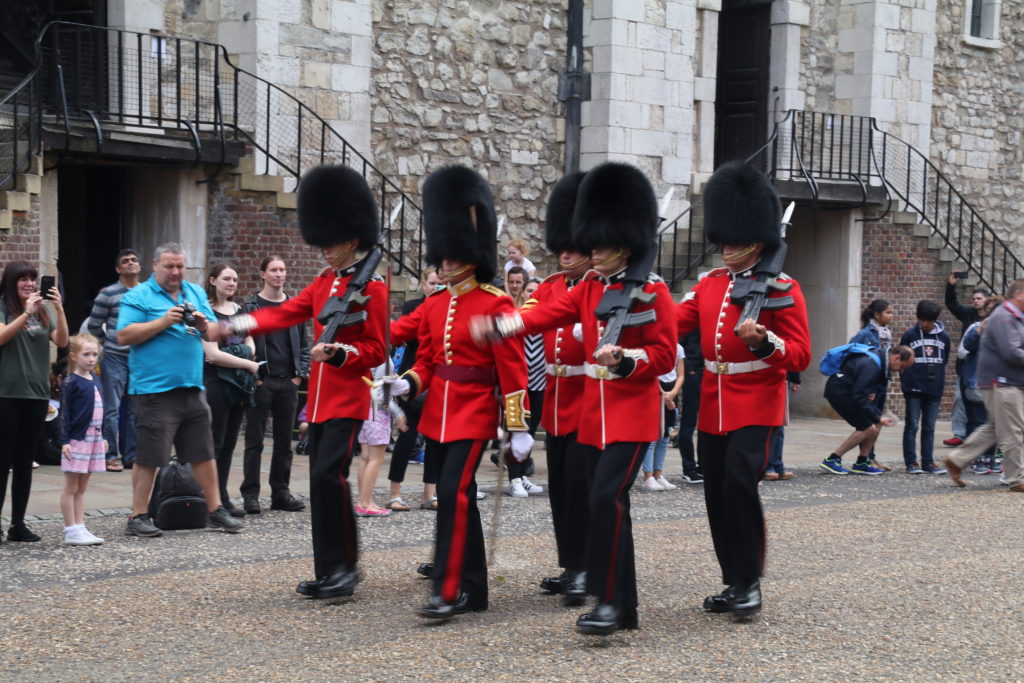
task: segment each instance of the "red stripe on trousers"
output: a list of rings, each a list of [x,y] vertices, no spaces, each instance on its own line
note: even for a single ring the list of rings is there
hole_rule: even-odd
[[[471,447],[470,452],[465,462],[456,493],[455,510],[451,542],[449,546],[448,561],[444,571],[441,589],[441,599],[447,602],[453,602],[458,598],[464,557],[467,532],[469,500],[467,490],[482,452],[484,441],[476,440]]]
[[[610,555],[608,577],[606,581],[605,597],[604,602],[610,604],[613,600],[617,565],[618,549],[621,533],[621,522],[623,515],[621,500],[622,493],[631,483],[633,468],[642,446],[638,444],[627,471],[627,475],[621,483],[616,496],[616,521]]]

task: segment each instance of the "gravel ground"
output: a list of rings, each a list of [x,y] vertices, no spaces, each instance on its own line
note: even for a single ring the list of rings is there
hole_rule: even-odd
[[[60,545],[58,523],[35,523],[42,543],[0,545],[0,680],[175,680],[474,679],[633,680],[659,678],[698,680],[1020,680],[1016,657],[1024,579],[1020,558],[1024,531],[1019,523],[1024,497],[1009,493],[992,477],[973,477],[967,490],[954,490],[945,476],[834,477],[801,466],[794,481],[763,484],[769,527],[769,560],[764,613],[747,624],[699,610],[701,599],[720,588],[699,487],[682,485],[679,491],[632,493],[640,589],[640,630],[602,638],[578,636],[571,627],[580,609],[568,609],[536,588],[538,578],[556,572],[546,497],[502,501],[502,535],[492,573],[490,610],[439,626],[426,625],[411,612],[429,593],[413,569],[430,556],[434,514],[420,510],[360,521],[363,581],[354,598],[322,603],[294,594],[294,584],[311,573],[308,513],[265,512],[237,536],[215,531],[172,532],[160,539],[125,538],[123,516],[91,519],[90,529],[109,540],[103,547],[71,548]],[[481,503],[487,533],[494,496]]]

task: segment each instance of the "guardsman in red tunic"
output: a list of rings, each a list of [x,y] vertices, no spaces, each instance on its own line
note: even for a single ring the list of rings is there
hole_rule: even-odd
[[[463,166],[447,166],[429,175],[423,186],[424,225],[427,245],[426,261],[439,265],[438,273],[447,288],[429,296],[414,314],[419,344],[415,366],[392,385],[392,395],[419,394],[428,390],[419,427],[436,459],[438,471],[437,490],[438,502],[432,596],[417,614],[443,622],[465,612],[486,610],[488,605],[487,569],[483,534],[477,504],[475,474],[487,442],[496,438],[500,419],[511,433],[511,453],[520,461],[527,457],[534,442],[527,430],[528,407],[525,357],[521,340],[477,346],[470,337],[469,322],[473,317],[510,315],[516,310],[511,297],[489,283],[496,271],[496,223],[491,189],[479,174]],[[396,340],[407,337],[410,321],[400,319],[393,324]]]
[[[744,303],[731,301],[731,296],[752,278],[763,251],[782,247],[779,200],[773,187],[763,174],[742,162],[723,165],[710,179],[705,190],[705,222],[708,239],[721,247],[726,267],[712,270],[684,297],[677,310],[680,337],[699,328],[706,369],[703,379],[698,429],[698,448],[703,469],[706,504],[714,546],[726,589],[719,595],[708,597],[703,604],[707,611],[747,616],[761,609],[760,579],[764,564],[766,528],[757,486],[766,469],[773,432],[787,420],[787,371],[801,372],[809,365],[810,341],[805,302],[798,282],[781,273],[758,319],[740,321]]]
[[[386,360],[385,335],[388,301],[387,285],[377,276],[363,290],[368,300],[349,309],[355,323],[340,328],[331,344],[317,343],[311,351],[312,366],[309,379],[307,413],[310,426],[310,497],[315,580],[298,583],[297,592],[313,598],[329,598],[352,594],[360,578],[356,569],[358,554],[356,523],[347,479],[353,452],[363,420],[370,414],[370,393],[363,378],[371,379],[371,370]],[[299,294],[278,306],[232,318],[233,327],[258,335],[289,328],[313,317],[315,337],[320,338],[324,326],[316,318],[330,297],[343,297],[369,251],[376,246],[380,217],[369,187],[357,172],[344,166],[321,166],[304,175],[298,190],[299,225],[305,242],[320,248],[329,266]]]
[[[641,284],[645,301],[636,301],[617,344],[598,344],[609,321],[598,319],[596,310],[607,292],[624,289],[628,266],[640,264],[647,272],[656,249],[655,233],[658,217],[653,188],[640,171],[622,163],[605,163],[588,172],[581,182],[573,215],[573,241],[590,254],[594,271],[561,297],[549,300],[520,315],[493,321],[481,320],[474,325],[478,339],[496,330],[503,336],[521,336],[580,324],[585,355],[584,382],[577,433],[584,452],[590,494],[586,570],[587,593],[596,597],[597,606],[576,621],[580,633],[608,635],[621,628],[637,628],[637,597],[629,493],[649,444],[661,434],[663,408],[657,377],[674,367],[676,340],[674,306],[668,288],[657,276],[647,276]]]
[[[549,475],[548,488],[559,566],[565,568],[561,576],[544,578],[539,584],[546,592],[563,595],[565,604],[571,606],[582,605],[586,595],[586,548],[589,496],[586,474],[586,459],[577,437],[587,358],[582,342],[576,339],[571,325],[547,330],[544,334],[544,347],[547,375],[547,386],[541,421],[546,433],[546,450]],[[590,258],[572,243],[571,223],[579,185],[585,173],[577,172],[565,176],[556,185],[548,201],[545,224],[546,245],[551,252],[558,255],[562,270],[545,279],[521,310],[530,310],[546,301],[558,299],[577,286],[590,267]]]

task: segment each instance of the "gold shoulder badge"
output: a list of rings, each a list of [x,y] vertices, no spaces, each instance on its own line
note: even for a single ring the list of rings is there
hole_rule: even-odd
[[[480,289],[489,293],[495,296],[508,296],[505,291],[489,283],[483,283],[479,285]]]

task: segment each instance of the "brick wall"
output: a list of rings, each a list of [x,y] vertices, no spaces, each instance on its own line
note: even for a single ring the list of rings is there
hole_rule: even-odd
[[[26,212],[12,212],[12,228],[8,231],[0,231],[0,266],[14,260],[24,260],[38,267],[40,259],[40,236],[39,197],[35,195],[30,195],[30,210]]]
[[[863,234],[862,278],[862,310],[873,300],[879,298],[888,300],[893,308],[894,314],[891,326],[895,343],[904,332],[916,323],[915,312],[917,303],[925,298],[942,305],[940,318],[956,349],[961,335],[961,324],[944,306],[945,284],[953,266],[938,259],[937,252],[928,248],[927,238],[913,235],[913,225],[886,222],[864,223]],[[940,411],[940,419],[948,419],[951,411],[953,390],[956,379],[954,369],[955,351],[951,349],[951,360],[947,367],[945,392]],[[890,383],[887,406],[902,419],[905,415],[903,398],[898,380]],[[966,300],[969,289],[961,294],[961,300]],[[936,434],[937,441],[949,436]]]

